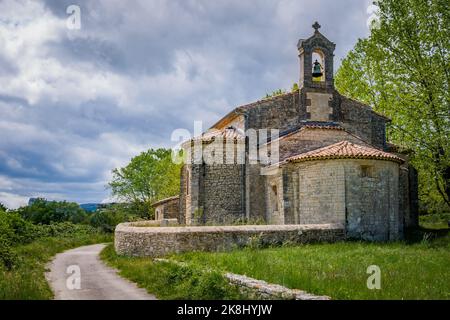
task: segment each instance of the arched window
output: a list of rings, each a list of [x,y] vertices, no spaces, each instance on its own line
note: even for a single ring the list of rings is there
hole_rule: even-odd
[[[318,82],[325,81],[325,56],[323,52],[319,49],[314,49],[312,55],[312,70],[313,80],[314,82]]]

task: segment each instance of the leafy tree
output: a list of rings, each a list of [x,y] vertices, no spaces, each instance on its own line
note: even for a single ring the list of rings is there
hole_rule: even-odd
[[[128,204],[114,204],[108,206],[105,208],[101,208],[96,211],[90,216],[89,221],[92,226],[100,229],[105,232],[113,232],[117,224],[124,222],[130,221],[137,220],[137,217],[129,213],[135,211],[130,209]]]
[[[87,215],[86,213],[78,204],[64,201],[60,202],[54,201],[49,201],[40,198],[28,206],[17,209],[17,212],[25,219],[37,224],[49,224],[53,222],[62,222],[67,221],[75,223],[81,223],[86,221]]]
[[[113,175],[112,181],[109,184],[112,190],[112,194],[120,199],[125,201],[135,208],[134,211],[138,213],[140,216],[151,217],[153,213],[151,204],[156,201],[179,193],[181,164],[177,164],[173,162],[171,157],[172,151],[169,149],[158,148],[160,149],[150,149],[131,159],[130,163],[126,166],[122,168],[117,168],[112,171]]]
[[[411,151],[411,162],[419,170],[419,186],[421,202],[430,211],[449,210],[450,206],[450,111],[449,80],[450,24],[448,2],[443,0],[381,0],[374,3],[379,7],[378,18],[378,26],[372,28],[370,36],[366,39],[361,39],[343,61],[335,77],[337,89],[343,94],[371,105],[375,110],[385,114],[393,120],[388,130],[389,139],[404,148]]]
[[[0,204],[0,210],[5,211],[5,213],[8,209],[6,206],[1,203]]]

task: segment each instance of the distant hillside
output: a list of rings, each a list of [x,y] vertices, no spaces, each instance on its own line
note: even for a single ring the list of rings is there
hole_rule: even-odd
[[[86,211],[89,212],[93,212],[97,210],[101,205],[102,204],[96,203],[88,203],[84,204],[80,204],[80,207]]]

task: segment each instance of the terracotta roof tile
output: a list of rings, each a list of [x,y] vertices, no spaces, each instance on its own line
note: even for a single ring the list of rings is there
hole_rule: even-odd
[[[230,127],[229,127],[222,130],[215,129],[211,129],[207,131],[200,136],[194,138],[193,140],[212,141],[217,138],[230,139],[240,140],[245,138],[244,134],[240,132],[236,128]]]
[[[261,145],[265,145],[277,140],[281,140],[294,134],[302,130],[307,129],[314,129],[335,130],[339,130],[344,131],[346,130],[337,123],[333,122],[316,122],[311,121],[307,122],[303,122],[296,126],[284,131],[280,132],[278,137],[275,139],[273,141],[269,135],[266,142],[261,142],[260,146]]]
[[[150,206],[154,207],[162,204],[168,202],[173,201],[179,199],[179,195],[175,196],[174,196],[159,200],[159,201],[152,203],[152,205]]]
[[[323,159],[343,159],[347,158],[362,159],[374,159],[395,161],[401,163],[405,161],[393,154],[389,153],[373,148],[355,144],[348,141],[341,141],[341,142],[314,150],[287,158],[284,162],[290,162],[305,161]]]

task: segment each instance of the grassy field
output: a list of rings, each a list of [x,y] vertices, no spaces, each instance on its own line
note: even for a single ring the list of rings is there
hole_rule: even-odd
[[[231,298],[238,296],[235,292],[231,291],[220,278],[220,274],[226,271],[241,274],[317,294],[330,296],[334,299],[450,299],[450,237],[447,229],[437,231],[423,229],[408,237],[409,241],[390,243],[344,242],[330,244],[313,244],[261,249],[247,248],[230,252],[215,253],[195,252],[172,256],[171,259],[186,262],[189,267],[184,269],[168,263],[154,263],[148,258],[118,257],[110,246],[102,254],[104,260],[121,271],[121,275],[132,280],[161,298],[175,299],[182,298],[212,299]],[[371,265],[377,265],[381,270],[381,290],[368,290],[367,285],[368,274],[366,269]],[[212,279],[199,276],[202,269],[211,269],[215,271]]]
[[[312,244],[300,246],[262,249],[250,249],[238,250],[227,253],[210,253],[198,252],[175,256],[174,259],[218,270],[241,274],[317,294],[330,296],[335,299],[450,299],[450,239],[448,235],[447,238],[419,244],[391,243],[380,244],[357,242],[344,242],[332,244]],[[369,265],[378,265],[381,270],[381,290],[368,290],[366,283],[369,276],[366,272]]]
[[[155,262],[148,258],[134,258],[119,256],[116,254],[112,245],[110,245],[103,250],[100,257],[109,265],[118,269],[120,275],[131,280],[149,292],[156,295],[158,299],[219,299],[223,300],[234,299],[241,299],[246,297],[241,296],[237,290],[225,281],[220,272],[205,272],[203,268],[192,265],[187,267],[175,265],[171,263]]]
[[[450,213],[440,213],[442,214],[423,215],[419,217],[420,225],[424,228],[425,228],[433,230],[439,229],[437,230],[448,229],[450,226],[449,227],[450,218]]]
[[[14,251],[16,255],[17,262],[11,270],[0,267],[0,300],[45,299],[53,299],[53,294],[47,283],[44,275],[45,271],[45,265],[55,254],[71,248],[95,243],[112,242],[112,235],[99,233],[99,234],[77,234],[65,237],[53,237],[40,239],[26,245],[15,246]]]

